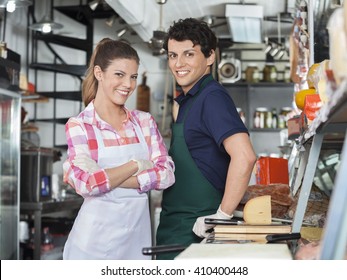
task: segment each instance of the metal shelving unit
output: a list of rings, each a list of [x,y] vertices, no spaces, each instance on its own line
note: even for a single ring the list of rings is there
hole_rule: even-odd
[[[338,139],[342,144],[341,160],[339,169],[336,175],[333,192],[330,200],[327,218],[322,243],[321,259],[343,259],[346,253],[347,239],[347,190],[345,181],[347,170],[347,144],[345,140],[347,135],[347,81],[345,81],[334,93],[330,100],[320,109],[320,113],[310,126],[308,130],[299,140],[302,145],[306,144],[307,154],[308,152],[307,160],[302,160],[298,169],[305,169],[302,173],[303,179],[297,207],[293,221],[292,231],[296,232],[300,231],[307,205],[320,153],[327,139],[328,143],[333,138]]]
[[[277,152],[280,153],[279,146],[281,146],[280,140],[280,129],[253,129],[253,119],[254,113],[257,107],[276,108],[278,115],[282,107],[291,107],[293,99],[293,89],[294,85],[291,83],[284,83],[282,82],[272,83],[263,82],[255,83],[237,82],[233,84],[223,84],[229,92],[236,106],[242,109],[246,116],[246,125],[250,132],[252,142],[257,153],[273,153]]]
[[[88,66],[87,65],[93,52],[94,24],[94,19],[103,19],[115,15],[115,10],[105,8],[100,4],[96,10],[91,9],[88,4],[82,5],[59,6],[59,1],[50,0],[51,4],[51,14],[53,9],[75,21],[77,24],[85,26],[85,39],[70,37],[52,33],[44,34],[38,31],[32,31],[30,35],[32,47],[29,64],[29,68],[34,70],[35,75],[34,80],[37,87],[37,96],[46,97],[53,100],[53,104],[52,117],[42,118],[37,118],[37,106],[35,102],[35,116],[33,121],[38,122],[52,123],[53,127],[53,142],[52,146],[56,148],[66,149],[68,145],[59,145],[56,139],[61,127],[65,124],[67,120],[70,116],[58,117],[58,108],[59,100],[75,101],[80,102],[80,110],[82,107],[82,95],[81,90],[82,82]],[[72,51],[81,51],[85,53],[85,63],[81,65],[71,64],[65,61],[56,50],[55,45],[68,48]],[[62,91],[58,89],[58,85],[64,84],[64,79],[68,75],[75,78],[79,81],[80,85],[78,90],[66,90]],[[46,76],[40,74],[43,72],[48,72],[53,73],[52,91],[39,91],[43,81],[39,79]],[[43,48],[48,49],[52,55],[52,62],[42,61],[39,55]],[[29,13],[31,16],[33,23],[35,23],[34,10],[35,12],[35,4],[40,6],[40,2],[36,0],[33,5],[29,7]],[[32,24],[29,19],[28,26]]]

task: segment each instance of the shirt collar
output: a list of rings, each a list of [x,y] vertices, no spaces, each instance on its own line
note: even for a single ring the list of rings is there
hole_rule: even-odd
[[[186,95],[184,95],[183,91],[180,95],[175,98],[175,101],[179,104],[188,96],[192,97],[196,94],[197,94],[200,88],[200,86],[205,79],[212,74],[206,74],[188,91]]]
[[[94,104],[94,100],[92,100],[87,106],[80,114],[81,119],[82,117],[83,122],[88,124],[97,126],[99,128],[104,128],[110,125],[107,123],[99,117],[95,109]],[[133,123],[136,123],[134,118],[130,110],[125,106],[124,105],[124,109],[126,113],[127,118],[123,121],[126,122],[129,120]]]

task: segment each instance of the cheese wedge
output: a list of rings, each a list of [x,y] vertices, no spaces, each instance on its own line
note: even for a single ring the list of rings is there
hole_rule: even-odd
[[[243,216],[245,223],[255,225],[260,224],[264,225],[271,224],[272,220],[271,211],[271,196],[269,195],[266,195],[257,197],[251,199],[245,204],[243,212]]]

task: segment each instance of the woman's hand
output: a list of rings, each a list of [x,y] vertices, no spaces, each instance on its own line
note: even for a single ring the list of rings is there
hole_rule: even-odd
[[[101,169],[95,161],[89,157],[85,155],[76,155],[74,159],[72,162],[75,166],[86,172],[93,173]]]

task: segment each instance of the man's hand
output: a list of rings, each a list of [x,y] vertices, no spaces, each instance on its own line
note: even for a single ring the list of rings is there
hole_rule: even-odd
[[[221,206],[220,205],[216,213],[211,215],[199,217],[196,221],[193,227],[193,232],[198,236],[202,238],[207,237],[209,233],[205,232],[208,230],[214,227],[216,225],[209,224],[205,224],[205,218],[218,219],[230,219],[234,216],[233,215],[229,215],[225,213],[221,210]]]

